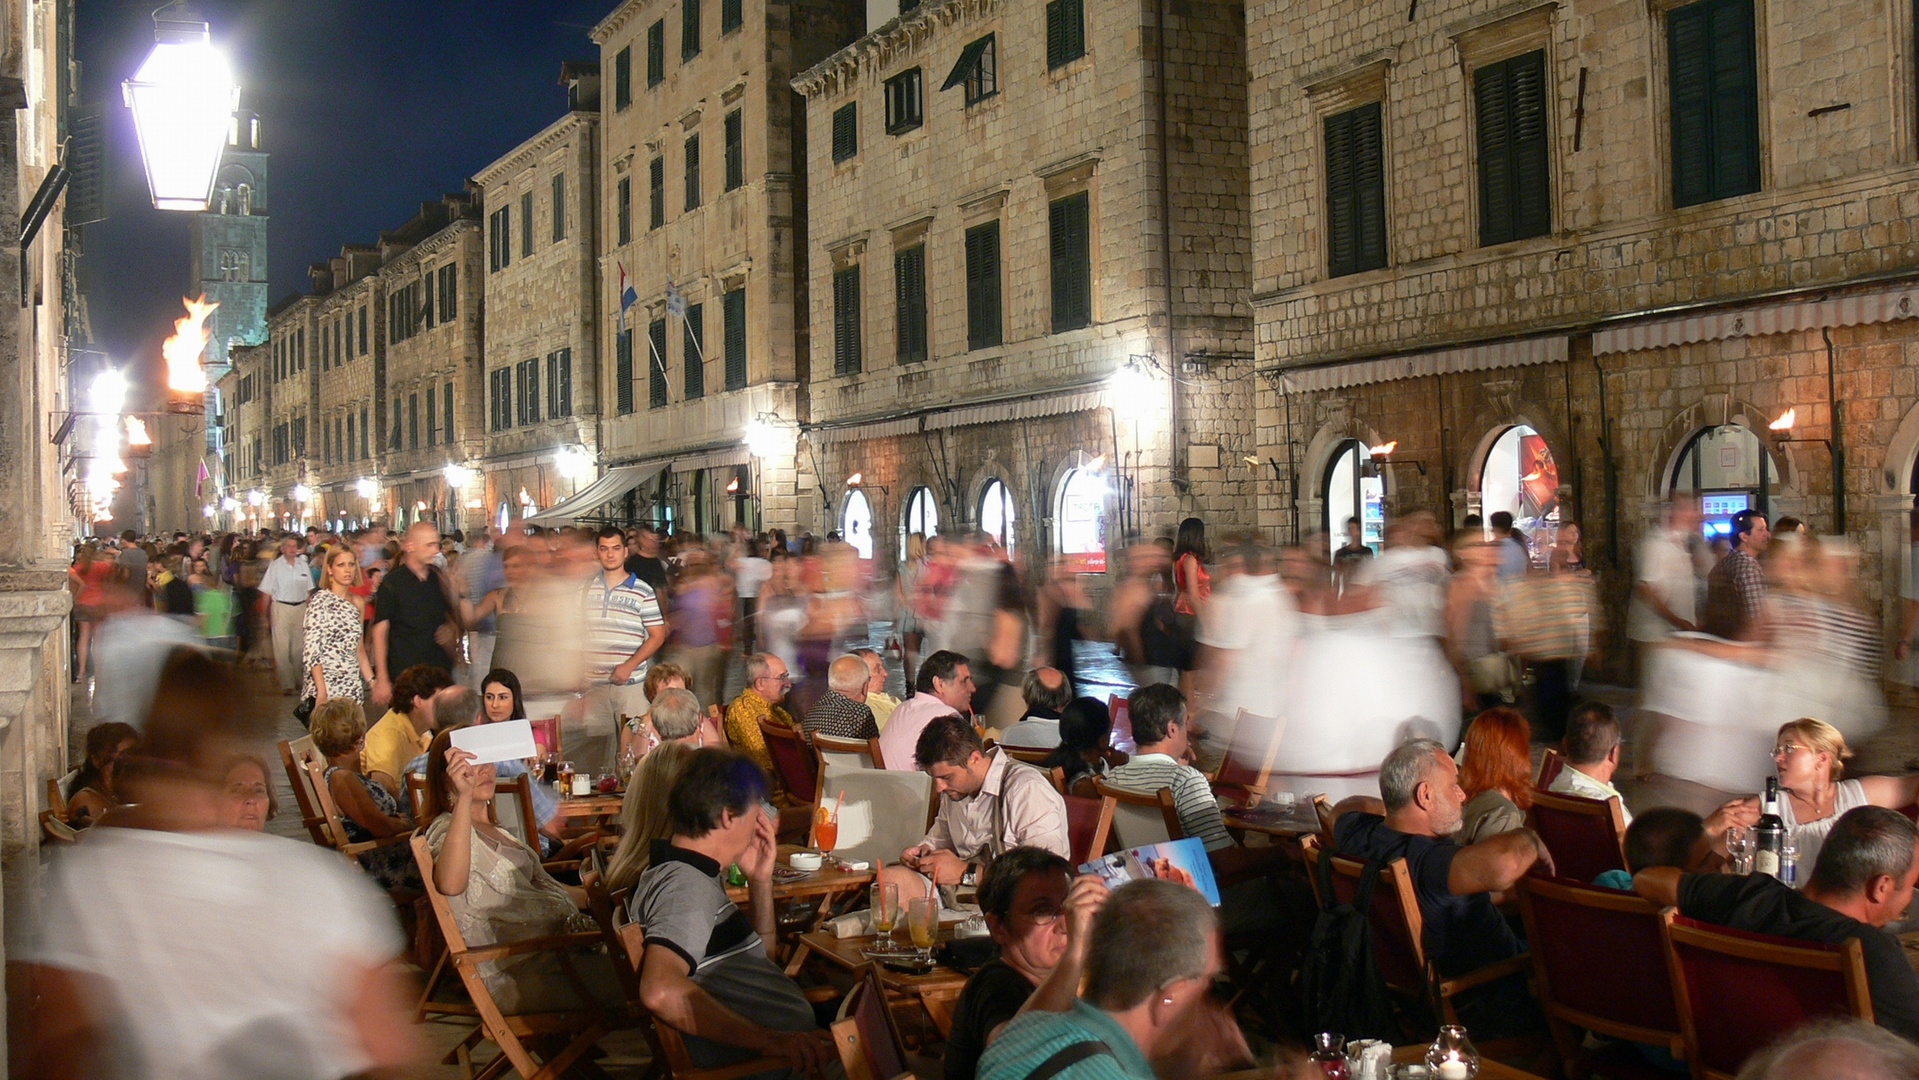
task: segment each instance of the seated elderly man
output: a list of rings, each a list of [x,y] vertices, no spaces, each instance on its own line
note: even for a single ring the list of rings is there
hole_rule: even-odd
[[[802,722],[802,729],[809,733],[819,732],[833,738],[850,739],[873,739],[879,737],[879,728],[871,710],[865,703],[870,675],[866,662],[859,655],[847,654],[834,659],[828,670],[828,690],[818,700]]]
[[[643,929],[646,944],[639,991],[643,1004],[657,1017],[685,1034],[686,1047],[696,1066],[718,1065],[762,1054],[783,1058],[797,1071],[813,1073],[833,1056],[832,1045],[800,987],[775,964],[769,951],[776,939],[771,875],[776,859],[776,823],[762,808],[769,791],[767,777],[743,754],[705,747],[691,752],[667,798],[670,839],[654,840],[647,868],[641,873],[628,906],[632,917]],[[748,904],[743,910],[728,897],[724,875],[730,865],[738,865],[748,878]]]
[[[748,657],[745,664],[747,684],[740,694],[726,707],[723,729],[732,747],[746,754],[774,779],[777,793],[777,776],[759,722],[764,719],[797,730],[797,724],[788,710],[782,705],[794,683],[784,661],[774,654],[761,652]]]
[[[1808,1022],[1746,1059],[1737,1080],[1803,1080],[1807,1078],[1843,1078],[1847,1080],[1906,1080],[1919,1075],[1919,1046],[1859,1019],[1832,1017]]]
[[[1457,763],[1438,741],[1415,738],[1393,750],[1382,763],[1379,779],[1381,800],[1355,795],[1333,808],[1335,847],[1341,855],[1384,862],[1404,857],[1424,919],[1427,952],[1442,976],[1458,976],[1522,953],[1522,944],[1493,903],[1491,894],[1510,889],[1537,862],[1551,863],[1543,842],[1528,828],[1500,834],[1462,848],[1450,838],[1460,828],[1465,795],[1459,783]],[[1490,1038],[1535,1029],[1543,1022],[1519,975],[1487,984],[1455,999],[1464,1024]]]
[[[1037,667],[1027,673],[1022,685],[1022,694],[1025,704],[1025,716],[1018,722],[1004,729],[997,741],[1003,745],[1025,748],[1054,750],[1060,743],[1059,722],[1062,710],[1074,698],[1071,684],[1062,672],[1053,667]]]
[[[660,691],[652,701],[648,720],[662,742],[682,742],[698,747],[703,741],[700,704],[691,691],[674,686]]]
[[[1919,981],[1899,941],[1883,927],[1906,916],[1919,875],[1919,828],[1897,811],[1867,805],[1844,813],[1827,837],[1802,894],[1769,875],[1689,874],[1668,866],[1645,869],[1634,875],[1634,890],[1660,905],[1676,905],[1681,915],[1734,929],[1828,943],[1858,940],[1862,949],[1875,1020],[1880,1026],[1908,1039],[1919,1040]]]
[[[956,888],[973,888],[988,865],[1000,854],[1019,845],[1037,847],[1065,858],[1070,857],[1065,803],[1044,772],[1013,759],[997,747],[988,752],[971,722],[952,714],[931,720],[920,730],[915,759],[933,779],[935,790],[944,795],[935,821],[922,843],[904,850],[901,864],[885,866],[882,879],[900,885],[902,896],[925,896],[929,881],[945,888],[949,904]]]
[[[1092,919],[1086,952],[1084,993],[1062,1011],[1049,1011],[1037,995],[981,1055],[978,1080],[1025,1080],[1042,1076],[1057,1080],[1155,1080],[1157,1064],[1170,1076],[1207,1075],[1251,1061],[1243,1037],[1231,1017],[1208,1003],[1210,985],[1221,969],[1221,931],[1206,899],[1189,886],[1160,879],[1141,879],[1114,889]],[[1076,920],[1069,920],[1068,935],[1080,932]]]
[[[1623,798],[1611,782],[1618,768],[1620,759],[1620,727],[1612,709],[1603,703],[1589,702],[1580,705],[1569,715],[1564,737],[1565,765],[1551,783],[1548,791],[1599,800],[1619,799],[1626,824],[1632,824],[1632,815],[1625,807]]]

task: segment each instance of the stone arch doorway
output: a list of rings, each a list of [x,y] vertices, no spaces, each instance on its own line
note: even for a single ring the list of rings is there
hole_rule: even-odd
[[[1527,423],[1516,422],[1489,433],[1475,468],[1476,509],[1488,527],[1495,513],[1510,513],[1515,526],[1527,537],[1530,557],[1535,567],[1546,566],[1561,523],[1563,485],[1557,460],[1544,433]]]
[[[1326,553],[1329,560],[1344,543],[1349,521],[1360,521],[1362,542],[1376,553],[1383,548],[1385,523],[1385,473],[1374,464],[1368,444],[1364,440],[1348,437],[1334,446],[1323,469],[1319,490],[1323,513],[1322,528],[1329,544]]]
[[[840,516],[840,530],[843,540],[858,552],[861,559],[870,560],[874,555],[873,515],[869,501],[862,490],[854,488],[847,491]]]
[[[1662,484],[1666,493],[1693,495],[1700,500],[1707,536],[1719,536],[1729,534],[1733,515],[1750,508],[1773,518],[1776,514],[1775,500],[1783,482],[1783,468],[1758,434],[1743,424],[1732,423],[1700,427],[1681,445]]]

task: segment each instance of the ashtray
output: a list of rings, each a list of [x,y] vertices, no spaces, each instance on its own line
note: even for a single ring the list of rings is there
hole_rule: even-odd
[[[819,870],[823,864],[823,858],[819,853],[802,851],[792,853],[787,860],[788,864],[793,870],[811,873]]]

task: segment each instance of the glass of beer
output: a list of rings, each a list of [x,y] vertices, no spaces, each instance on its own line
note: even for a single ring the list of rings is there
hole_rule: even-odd
[[[899,890],[897,884],[875,883],[869,887],[870,902],[869,909],[872,926],[878,936],[884,939],[890,939],[899,919],[900,911]]]
[[[920,951],[922,960],[929,960],[932,947],[934,943],[938,916],[938,900],[932,897],[915,897],[910,900],[907,909],[907,924],[912,944]]]

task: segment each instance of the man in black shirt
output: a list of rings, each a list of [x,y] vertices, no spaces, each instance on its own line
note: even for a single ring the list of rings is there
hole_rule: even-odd
[[[1075,882],[1073,865],[1054,853],[1035,847],[1014,847],[992,862],[980,883],[977,896],[993,940],[1000,946],[1001,956],[974,972],[956,1003],[943,1060],[945,1080],[974,1080],[980,1055],[1008,1022],[1021,1012],[1041,985],[1049,989],[1040,1004],[1052,1001],[1055,1010],[1069,1008],[1079,986],[1090,922],[1108,890],[1100,879],[1090,874]],[[1079,932],[1068,936],[1068,919],[1080,919]]]
[[[623,565],[627,573],[636,576],[653,588],[663,601],[667,597],[669,577],[666,563],[660,556],[660,534],[649,525],[641,525],[633,545],[633,550]]]
[[[1908,1039],[1919,1040],[1919,981],[1898,939],[1882,928],[1906,915],[1919,873],[1919,828],[1897,811],[1865,805],[1845,813],[1829,832],[1802,895],[1769,875],[1684,874],[1673,868],[1657,867],[1640,871],[1634,878],[1634,890],[1658,904],[1675,905],[1683,916],[1739,930],[1825,943],[1857,939],[1861,944],[1875,1020],[1881,1026]]]
[[[431,560],[439,551],[439,534],[434,524],[416,521],[402,536],[402,558],[383,579],[376,592],[368,652],[375,668],[374,705],[385,705],[391,697],[393,676],[418,663],[452,671],[454,661],[448,650],[459,634],[449,621],[449,586]]]

